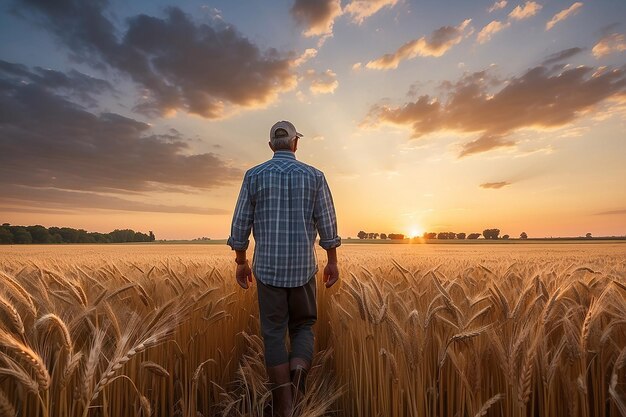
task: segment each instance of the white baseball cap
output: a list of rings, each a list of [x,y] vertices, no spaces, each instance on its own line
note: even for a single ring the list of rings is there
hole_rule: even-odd
[[[291,139],[298,137],[299,138],[304,136],[297,131],[295,127],[291,122],[287,121],[280,121],[275,123],[270,130],[270,139],[274,139],[279,138],[288,137]]]

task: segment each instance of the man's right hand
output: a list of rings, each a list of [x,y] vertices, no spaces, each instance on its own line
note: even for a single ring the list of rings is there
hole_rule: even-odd
[[[252,283],[252,273],[247,261],[243,264],[237,265],[236,272],[236,279],[238,284],[244,289],[249,289],[249,283]]]
[[[323,280],[325,284],[326,288],[329,288],[336,283],[339,278],[339,273],[338,266],[336,262],[329,262],[324,269]]]

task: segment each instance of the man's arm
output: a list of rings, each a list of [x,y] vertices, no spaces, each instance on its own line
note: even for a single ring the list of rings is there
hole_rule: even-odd
[[[238,199],[235,209],[231,226],[231,233],[228,239],[227,243],[232,249],[236,251],[236,260],[237,264],[236,279],[239,285],[246,290],[249,287],[248,282],[252,282],[252,274],[246,258],[246,252],[249,245],[249,236],[251,232],[254,216],[254,205],[249,190],[249,178],[247,174],[244,178]]]
[[[337,220],[334,205],[329,187],[323,174],[318,188],[314,210],[314,218],[320,238],[319,245],[326,250],[328,259],[327,265],[324,270],[324,281],[327,288],[332,286],[338,280],[339,276],[337,260],[336,248],[341,245],[341,239],[337,233]]]

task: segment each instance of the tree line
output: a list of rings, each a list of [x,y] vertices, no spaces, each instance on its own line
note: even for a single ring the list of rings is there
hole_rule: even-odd
[[[508,239],[511,237],[507,234],[500,236],[500,229],[494,228],[490,229],[486,229],[481,233],[472,233],[468,234],[464,233],[446,232],[426,232],[421,236],[425,239],[478,239],[481,235],[486,239]],[[392,233],[388,234],[382,233],[374,233],[362,231],[359,231],[357,235],[358,239],[377,239],[379,238],[383,240],[389,239],[394,240],[400,240],[405,239],[405,235]],[[520,234],[520,239],[526,239],[529,237],[525,231]]]
[[[82,229],[77,229],[66,227],[53,227],[47,228],[41,225],[27,226],[17,226],[4,223],[0,228],[0,244],[41,244],[64,243],[116,243],[139,242],[150,242],[155,241],[155,234],[151,231],[147,234],[128,229],[117,229],[109,233],[89,232]]]

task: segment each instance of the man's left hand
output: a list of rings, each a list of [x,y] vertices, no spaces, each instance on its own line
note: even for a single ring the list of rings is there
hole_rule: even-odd
[[[249,283],[252,283],[252,272],[247,262],[243,263],[245,264],[237,265],[236,274],[236,279],[238,284],[244,289],[249,289]]]

